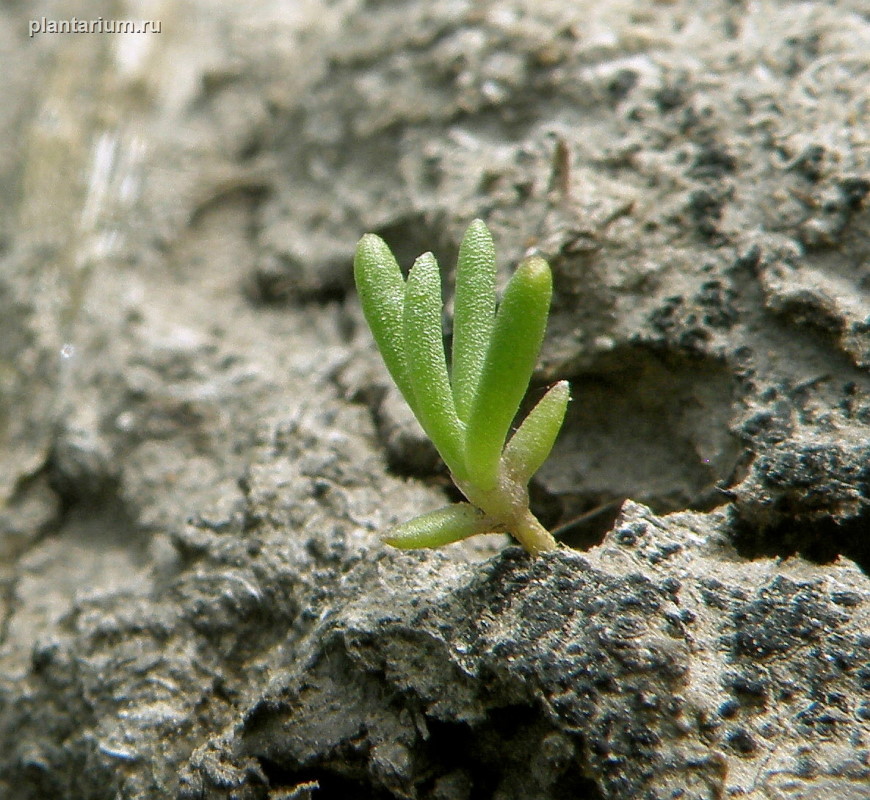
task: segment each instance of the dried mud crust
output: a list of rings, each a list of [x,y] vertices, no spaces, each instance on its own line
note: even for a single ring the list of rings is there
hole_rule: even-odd
[[[644,3],[268,2],[240,9],[225,3],[166,5],[165,32],[137,55],[96,37],[26,38],[28,7],[0,9],[0,61],[10,66],[0,118],[0,213],[0,796],[20,798],[471,798],[867,798],[870,729],[867,620],[870,553],[870,271],[870,156],[865,136],[870,28],[861,3]],[[462,231],[473,216],[486,217],[506,267],[534,248],[553,264],[557,295],[532,399],[553,379],[571,378],[575,398],[560,442],[532,491],[542,517],[555,526],[626,496],[632,499],[607,537],[569,530],[590,549],[528,561],[498,537],[411,556],[382,549],[376,532],[444,503],[447,481],[432,450],[391,389],[358,312],[350,271],[354,244],[365,230],[381,233],[404,263],[432,248],[448,275]]]

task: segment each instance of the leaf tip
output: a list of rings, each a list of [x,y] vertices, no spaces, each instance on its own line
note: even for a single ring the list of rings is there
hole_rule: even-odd
[[[547,261],[543,258],[539,256],[530,256],[522,261],[517,270],[522,273],[526,280],[532,283],[547,287],[551,289],[552,285],[552,274],[551,269]]]

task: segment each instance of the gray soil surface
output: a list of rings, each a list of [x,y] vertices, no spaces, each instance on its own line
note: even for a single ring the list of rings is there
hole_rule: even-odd
[[[160,34],[29,34],[31,20],[60,20],[57,3],[0,5],[0,460],[0,798],[12,800],[339,800],[870,800],[870,9],[866,2],[563,0],[380,0],[98,3],[79,19],[158,20]],[[564,545],[536,560],[495,534],[436,551],[398,552],[381,544],[378,532],[456,497],[437,455],[391,385],[360,314],[350,269],[356,241],[367,230],[383,235],[404,265],[431,248],[449,279],[464,226],[482,216],[494,233],[502,278],[526,252],[540,252],[554,268],[555,304],[530,403],[550,381],[569,378],[574,401],[554,453],[532,485],[533,507]]]

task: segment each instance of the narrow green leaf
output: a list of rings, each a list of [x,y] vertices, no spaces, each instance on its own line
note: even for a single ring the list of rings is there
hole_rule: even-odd
[[[547,262],[537,256],[522,262],[509,282],[497,313],[490,343],[467,425],[465,455],[470,479],[483,490],[493,489],[497,483],[499,461],[510,426],[526,391],[536,362],[545,331],[552,291],[552,276]]]
[[[458,503],[418,517],[393,528],[384,535],[383,541],[392,546],[405,549],[418,548],[432,548],[455,542],[473,535],[493,530],[493,524],[483,513],[468,503]]]
[[[505,467],[514,477],[519,484],[526,485],[548,457],[562,425],[570,397],[570,388],[567,381],[560,381],[551,387],[526,418],[508,442],[502,457]]]
[[[403,335],[405,346],[405,362],[412,391],[416,401],[416,407],[412,407],[423,428],[435,445],[451,472],[460,479],[465,478],[466,472],[463,450],[464,430],[456,412],[448,376],[441,325],[442,306],[439,269],[432,253],[425,253],[418,258],[411,269],[406,283],[403,322]]]
[[[455,405],[459,418],[467,421],[484,362],[492,331],[496,305],[495,282],[496,275],[495,250],[490,232],[482,219],[472,221],[464,236],[460,247],[456,275],[451,380]]]
[[[403,337],[403,311],[405,291],[405,283],[399,266],[386,243],[375,234],[365,234],[358,244],[354,261],[354,273],[357,290],[364,315],[390,374],[411,408],[416,412],[416,404],[406,366]]]

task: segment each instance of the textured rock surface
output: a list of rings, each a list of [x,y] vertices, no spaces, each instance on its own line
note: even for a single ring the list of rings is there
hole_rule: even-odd
[[[240,9],[224,3],[124,7],[124,16],[162,19],[160,36],[27,36],[27,19],[58,14],[52,3],[0,8],[0,60],[8,66],[0,133],[0,796],[14,798],[517,798],[870,798],[870,212],[870,149],[866,136],[870,26],[863,3],[614,2],[257,2]],[[376,531],[444,502],[447,476],[385,376],[353,297],[350,261],[358,235],[372,229],[390,241],[403,264],[431,247],[449,272],[463,228],[474,215],[488,220],[504,267],[534,248],[552,261],[558,294],[536,386],[567,376],[575,398],[555,453],[533,488],[537,511],[573,546],[533,562],[495,536],[432,553],[400,554],[381,547]],[[614,527],[576,516],[631,497]],[[94,3],[87,14],[118,17],[115,4]]]
[[[716,533],[722,518],[683,514],[663,523],[640,506],[630,506],[606,541],[586,557],[562,551],[532,563],[512,549],[482,566],[409,557],[364,563],[350,573],[342,607],[325,617],[295,649],[303,657],[254,701],[226,738],[194,754],[190,796],[231,796],[223,782],[230,764],[244,786],[252,759],[269,777],[292,781],[306,774],[329,784],[398,797],[438,796],[438,784],[466,787],[458,796],[531,797],[671,797],[677,785],[686,797],[712,797],[822,785],[836,797],[865,796],[870,775],[867,745],[868,592],[865,577],[849,563],[822,570],[802,562],[740,562]]]

